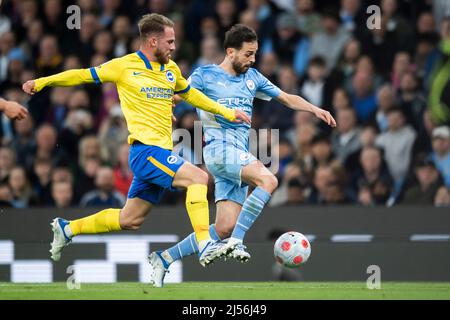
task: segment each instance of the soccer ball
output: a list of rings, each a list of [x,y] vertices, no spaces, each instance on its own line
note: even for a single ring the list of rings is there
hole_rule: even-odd
[[[310,255],[311,251],[311,247],[309,242],[307,238],[302,234],[298,232],[291,231],[283,234],[279,237],[275,243],[274,248],[274,254],[276,261],[286,267],[290,268],[294,268],[299,266],[305,263],[308,259]]]

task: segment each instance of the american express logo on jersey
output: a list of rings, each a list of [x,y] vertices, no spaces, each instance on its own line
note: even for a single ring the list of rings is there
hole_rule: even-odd
[[[141,87],[140,91],[141,93],[143,92],[147,93],[147,98],[171,99],[173,99],[172,98],[174,94],[174,90],[170,88],[150,87]]]

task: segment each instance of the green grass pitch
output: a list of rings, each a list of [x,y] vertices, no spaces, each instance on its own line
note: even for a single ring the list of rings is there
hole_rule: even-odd
[[[37,284],[19,284],[2,282],[0,286],[0,299],[46,299],[50,300],[75,299],[98,299],[102,300],[117,299],[181,300],[274,300],[281,299],[285,300],[310,299],[362,299],[366,300],[381,299],[450,299],[450,282],[416,282],[412,283],[398,282],[381,282],[381,289],[368,289],[365,283],[359,282],[188,282],[176,284],[168,284],[163,288],[154,288],[148,284],[127,282],[110,284],[80,284],[81,288],[69,290],[65,283]]]

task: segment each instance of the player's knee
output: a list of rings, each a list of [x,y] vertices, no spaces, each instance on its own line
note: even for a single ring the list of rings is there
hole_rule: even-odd
[[[261,177],[260,184],[257,185],[269,193],[272,193],[278,186],[278,180],[273,174],[267,176]]]
[[[192,177],[192,184],[200,184],[207,185],[208,183],[208,174],[204,171],[198,168],[193,172]]]

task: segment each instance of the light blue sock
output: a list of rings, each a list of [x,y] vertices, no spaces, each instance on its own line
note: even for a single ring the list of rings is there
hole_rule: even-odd
[[[167,268],[172,262],[182,259],[182,258],[199,252],[198,247],[196,241],[195,233],[194,232],[170,248],[162,252],[160,256],[167,264]],[[209,231],[210,235],[213,240],[221,240],[218,235],[213,224],[209,225]]]
[[[271,194],[259,187],[257,187],[245,201],[243,205],[236,224],[232,233],[231,238],[237,239],[242,241],[244,237],[246,232],[248,231],[262,211],[265,205],[269,200],[271,198]]]

